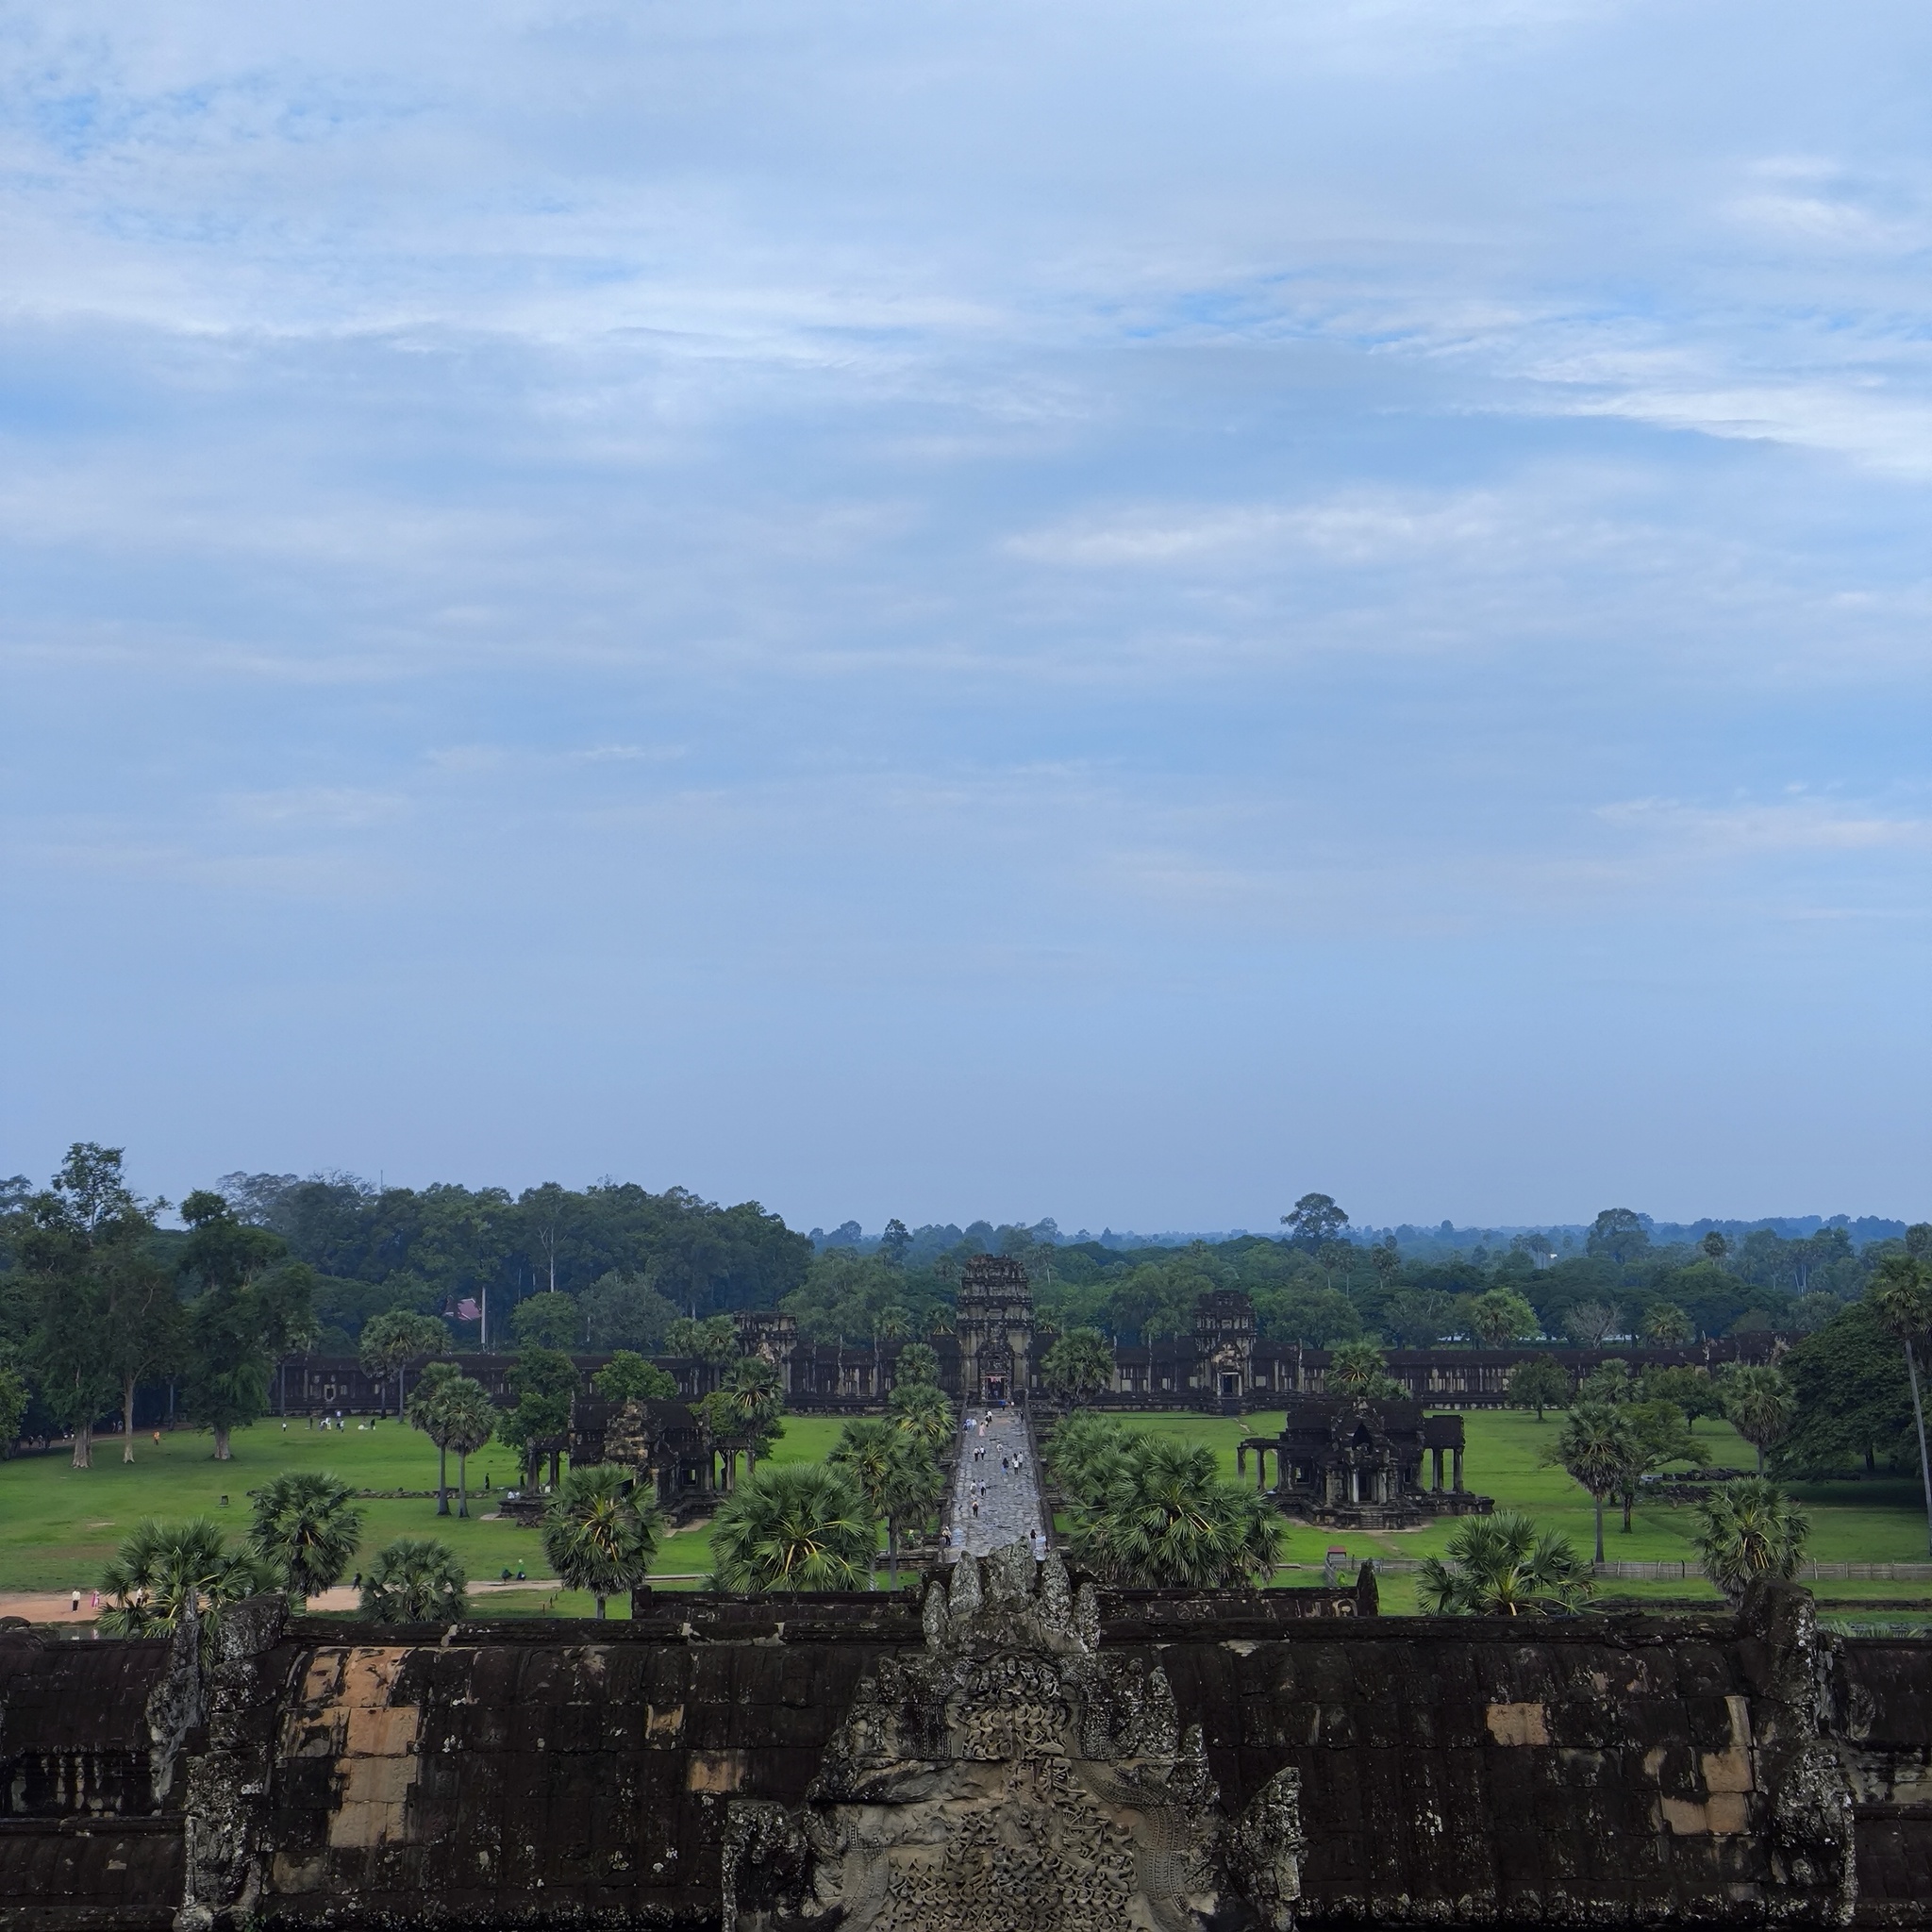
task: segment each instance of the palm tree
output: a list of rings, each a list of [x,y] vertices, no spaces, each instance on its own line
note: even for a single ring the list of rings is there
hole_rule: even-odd
[[[924,1341],[913,1341],[906,1343],[895,1359],[893,1371],[895,1388],[916,1384],[937,1385],[940,1367],[939,1357],[935,1350]]]
[[[467,1518],[467,1458],[487,1445],[496,1431],[500,1413],[481,1383],[464,1375],[444,1383],[437,1399],[435,1424],[447,1447],[458,1456],[458,1518]]]
[[[727,1374],[724,1387],[732,1407],[742,1422],[744,1433],[755,1440],[768,1435],[783,1407],[780,1372],[776,1364],[760,1356],[750,1356],[735,1360]]]
[[[1446,1545],[1447,1562],[1436,1557],[1425,1558],[1419,1574],[1419,1594],[1430,1601],[1435,1614],[1525,1617],[1561,1614],[1573,1609],[1592,1589],[1586,1569],[1568,1540],[1556,1532],[1540,1533],[1528,1516],[1516,1512],[1501,1512],[1491,1517],[1468,1519]]]
[[[594,1593],[598,1620],[606,1619],[608,1595],[636,1589],[644,1582],[657,1551],[658,1518],[654,1508],[638,1507],[632,1476],[615,1464],[573,1467],[563,1479],[546,1515],[544,1547],[553,1568],[568,1587]]]
[[[1055,1341],[1043,1357],[1041,1369],[1047,1383],[1064,1395],[1071,1405],[1077,1405],[1083,1395],[1101,1392],[1111,1384],[1115,1371],[1114,1353],[1100,1330],[1082,1326],[1068,1330]]]
[[[1164,1436],[1142,1434],[1135,1437],[1099,1503],[1077,1507],[1071,1542],[1075,1554],[1109,1580],[1138,1587],[1215,1588],[1264,1581],[1273,1574],[1283,1527],[1280,1516],[1250,1488],[1220,1481],[1213,1449]]]
[[[820,1463],[768,1463],[750,1475],[724,1502],[713,1521],[712,1542],[716,1584],[722,1589],[747,1592],[866,1589],[874,1542],[874,1526],[858,1493],[842,1473]]]
[[[935,1338],[954,1333],[956,1324],[955,1311],[951,1305],[941,1303],[933,1306],[926,1317],[926,1334]]]
[[[841,1472],[858,1492],[874,1521],[888,1520],[886,1498],[908,1439],[892,1422],[876,1420],[847,1422],[828,1459],[830,1466]],[[896,1577],[896,1551],[889,1523],[888,1535],[889,1557]]]
[[[435,1400],[445,1386],[461,1375],[461,1370],[453,1362],[437,1361],[426,1364],[407,1407],[406,1418],[410,1425],[426,1434],[439,1449],[438,1515],[449,1515],[446,1473],[448,1438],[441,1426]]]
[[[1369,1399],[1384,1399],[1404,1392],[1386,1374],[1386,1359],[1380,1347],[1371,1341],[1359,1340],[1341,1343],[1333,1351],[1325,1380],[1332,1392]]]
[[[1932,1330],[1932,1282],[1923,1262],[1912,1255],[1888,1257],[1879,1266],[1877,1278],[1867,1296],[1884,1327],[1903,1345],[1910,1384],[1927,1515],[1928,1549],[1932,1549],[1932,1461],[1928,1461],[1924,1409],[1916,1358],[1917,1347]]]
[[[898,1586],[897,1561],[900,1533],[905,1526],[922,1524],[939,1506],[945,1491],[945,1478],[936,1457],[925,1446],[902,1436],[900,1452],[880,1499],[888,1530],[889,1588],[896,1592]]]
[[[903,1307],[893,1304],[880,1308],[874,1319],[873,1325],[875,1374],[874,1387],[875,1392],[883,1392],[883,1344],[888,1341],[904,1341],[912,1333],[910,1316]]]
[[[1640,1452],[1631,1422],[1619,1406],[1596,1401],[1579,1401],[1569,1412],[1560,1434],[1545,1458],[1559,1463],[1592,1497],[1595,1520],[1595,1562],[1604,1563],[1603,1518],[1605,1500],[1616,1491]]]
[[[453,1549],[436,1539],[400,1538],[379,1550],[362,1585],[359,1609],[365,1618],[385,1623],[446,1622],[460,1618],[467,1609],[466,1574]]]
[[[1689,1317],[1683,1308],[1670,1302],[1659,1301],[1652,1306],[1644,1317],[1643,1333],[1648,1340],[1663,1345],[1676,1345],[1690,1341],[1691,1326]]]
[[[282,1573],[291,1601],[298,1607],[337,1584],[351,1563],[360,1540],[364,1513],[354,1506],[352,1490],[346,1482],[329,1473],[287,1471],[253,1493],[252,1548]]]
[[[1056,1426],[1046,1447],[1046,1459],[1059,1487],[1070,1499],[1096,1506],[1108,1485],[1124,1468],[1128,1445],[1127,1433],[1117,1421],[1091,1411],[1076,1411]]]
[[[1726,1482],[1697,1506],[1697,1528],[1694,1538],[1707,1575],[1733,1603],[1741,1597],[1749,1583],[1763,1575],[1789,1578],[1796,1574],[1809,1532],[1808,1519],[1774,1482],[1760,1475]]]
[[[199,1621],[204,1650],[209,1649],[225,1607],[275,1588],[276,1578],[270,1562],[251,1548],[227,1546],[220,1526],[205,1516],[174,1524],[144,1518],[124,1541],[103,1575],[101,1589],[111,1600],[101,1615],[100,1626],[113,1636],[142,1637],[171,1634],[184,1616]]]
[[[437,1319],[404,1309],[391,1309],[373,1317],[362,1329],[358,1354],[363,1370],[377,1379],[386,1416],[387,1380],[391,1374],[398,1377],[398,1415],[403,1410],[401,1379],[408,1360],[439,1353],[448,1345],[448,1328]]]
[[[932,1382],[901,1382],[893,1390],[887,1403],[887,1417],[897,1429],[935,1451],[955,1434],[956,1421],[952,1400]]]
[[[1734,1428],[1757,1451],[1757,1474],[1763,1474],[1765,1450],[1788,1433],[1795,1414],[1794,1393],[1784,1374],[1773,1365],[1732,1366],[1721,1376],[1719,1388],[1726,1417]]]

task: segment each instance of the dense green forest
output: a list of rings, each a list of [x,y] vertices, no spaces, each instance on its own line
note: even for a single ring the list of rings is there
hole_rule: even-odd
[[[1544,1338],[1594,1345],[1627,1338],[1687,1342],[1757,1329],[1800,1339],[1791,1368],[1823,1391],[1846,1374],[1866,1387],[1858,1351],[1886,1357],[1884,1337],[1863,1329],[1865,1287],[1890,1257],[1922,1256],[1932,1227],[1856,1244],[1841,1224],[1792,1239],[1769,1228],[1658,1241],[1643,1216],[1612,1208],[1577,1239],[1521,1233],[1502,1242],[1407,1253],[1398,1239],[1353,1240],[1346,1212],[1325,1194],[1305,1194],[1284,1217],[1282,1234],[1139,1249],[1061,1237],[1054,1224],[908,1227],[896,1220],[869,1241],[852,1224],[813,1240],[753,1202],[720,1207],[679,1188],[659,1193],[615,1180],[572,1189],[375,1188],[349,1175],[228,1174],[179,1204],[180,1229],[158,1225],[164,1204],[141,1200],[125,1184],[120,1150],[80,1143],[47,1188],[0,1183],[0,1441],[132,1415],[138,1391],[166,1385],[170,1407],[215,1431],[218,1441],[262,1412],[274,1365],[296,1354],[356,1353],[387,1374],[403,1358],[481,1346],[485,1309],[491,1349],[729,1353],[732,1311],[777,1307],[795,1315],[804,1340],[872,1346],[946,1331],[965,1262],[988,1251],[1019,1257],[1030,1271],[1042,1341],[1078,1328],[1125,1346],[1189,1333],[1202,1293],[1234,1288],[1252,1297],[1264,1339],[1325,1348],[1362,1339],[1396,1347],[1520,1343]],[[1893,1437],[1902,1382],[1894,1362],[1866,1421],[1819,1441],[1820,1457]]]

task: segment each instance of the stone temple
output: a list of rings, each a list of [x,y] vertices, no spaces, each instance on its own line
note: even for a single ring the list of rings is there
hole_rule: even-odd
[[[277,1598],[232,1608],[210,1640],[79,1642],[0,1630],[0,1923],[11,1932],[539,1932],[539,1927],[729,1932],[1285,1932],[1291,1927],[1922,1926],[1932,1921],[1932,1644],[1821,1634],[1806,1591],[1760,1583],[1735,1614],[1524,1621],[1378,1617],[1372,1577],[1351,1590],[1178,1593],[1109,1590],[1012,1547],[902,1592],[769,1599],[639,1594],[633,1621],[381,1626],[291,1616]]]

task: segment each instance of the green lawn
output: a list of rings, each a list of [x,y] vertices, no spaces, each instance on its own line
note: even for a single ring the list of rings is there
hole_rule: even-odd
[[[135,1465],[123,1466],[117,1440],[100,1444],[92,1472],[73,1471],[63,1452],[0,1462],[0,1590],[92,1589],[124,1534],[143,1515],[208,1514],[241,1528],[247,1523],[247,1491],[282,1468],[330,1469],[359,1489],[432,1489],[437,1457],[424,1437],[392,1422],[325,1435],[271,1422],[236,1434],[231,1462],[214,1463],[208,1436],[186,1432],[138,1441]],[[1538,1459],[1559,1424],[1511,1411],[1468,1414],[1465,1481],[1570,1536],[1587,1555],[1593,1536],[1590,1501],[1563,1473]],[[1925,1560],[1926,1526],[1918,1486],[1907,1479],[1801,1486],[1797,1492],[1814,1521],[1809,1554],[1820,1561]],[[471,1458],[473,1481],[492,1484],[469,1520],[436,1517],[433,1498],[368,1499],[361,1561],[400,1534],[437,1534],[451,1542],[475,1581],[522,1563],[532,1577],[546,1572],[539,1535],[484,1516],[514,1463],[499,1446]],[[1417,1532],[1371,1535],[1291,1525],[1284,1541],[1284,1557],[1318,1570],[1331,1542],[1354,1559],[1440,1554],[1452,1526],[1440,1524]],[[1681,1559],[1692,1557],[1690,1509],[1661,1506],[1639,1508],[1633,1531],[1625,1536],[1617,1511],[1607,1514],[1606,1556],[1613,1559]],[[1279,1430],[1279,1414],[1236,1420],[1185,1415],[1151,1417],[1136,1425],[1209,1442],[1231,1479],[1239,1440]],[[841,1426],[830,1419],[792,1417],[776,1448],[777,1460],[824,1460]],[[666,1539],[655,1572],[665,1580],[709,1572],[709,1530],[702,1528]],[[1695,1431],[1706,1461],[1749,1468],[1753,1454],[1728,1427],[1705,1421]],[[1845,1581],[1814,1585],[1821,1598],[1932,1597],[1926,1585]],[[1618,1596],[1679,1598],[1707,1594],[1707,1586],[1692,1581],[1607,1584]],[[477,1603],[491,1614],[541,1614],[548,1597],[518,1591]],[[1388,1608],[1410,1607],[1408,1578],[1391,1575],[1384,1593]],[[590,1613],[590,1601],[565,1596],[556,1603],[558,1614]],[[1290,1570],[1283,1583],[1310,1582],[1310,1572]]]
[[[66,1450],[0,1461],[0,1591],[92,1589],[124,1535],[144,1515],[173,1518],[206,1513],[241,1532],[248,1523],[248,1491],[285,1468],[331,1470],[359,1490],[434,1489],[438,1455],[424,1436],[391,1421],[324,1434],[292,1421],[286,1432],[274,1421],[234,1434],[232,1460],[214,1463],[209,1436],[186,1431],[137,1439],[135,1465],[122,1464],[119,1438],[97,1444],[92,1471],[73,1470]],[[399,1535],[437,1535],[456,1549],[473,1581],[493,1578],[521,1562],[533,1577],[548,1572],[539,1534],[483,1515],[495,1507],[496,1491],[517,1473],[511,1454],[495,1446],[470,1458],[472,1483],[491,1482],[489,1495],[472,1495],[470,1519],[438,1518],[434,1497],[362,1499],[365,1522],[359,1563]],[[822,1460],[838,1438],[839,1424],[825,1418],[787,1418],[775,1458]],[[666,1539],[656,1569],[665,1574],[707,1572],[710,1564],[708,1532],[702,1529]],[[498,1600],[485,1598],[478,1607],[496,1612]]]
[[[1593,1552],[1593,1511],[1589,1498],[1562,1471],[1540,1460],[1561,1423],[1554,1414],[1541,1425],[1529,1412],[1473,1411],[1466,1413],[1465,1484],[1570,1536],[1586,1557]],[[1919,1486],[1907,1478],[1867,1481],[1801,1485],[1793,1489],[1813,1521],[1807,1555],[1817,1561],[1927,1561],[1926,1521]],[[1413,1532],[1369,1534],[1291,1525],[1284,1539],[1283,1560],[1320,1566],[1330,1544],[1342,1546],[1352,1560],[1366,1557],[1418,1557],[1441,1553],[1454,1528],[1442,1522]],[[1631,1533],[1623,1533],[1621,1510],[1606,1510],[1605,1554],[1607,1560],[1694,1560],[1692,1509],[1660,1505],[1637,1508]],[[1227,1476],[1235,1476],[1235,1448],[1242,1437],[1277,1433],[1283,1419],[1277,1412],[1237,1419],[1172,1415],[1146,1418],[1134,1425],[1208,1442],[1215,1448]],[[1751,1469],[1756,1455],[1727,1424],[1706,1420],[1693,1431],[1706,1464]],[[1823,1600],[1836,1596],[1926,1595],[1927,1585],[1824,1581],[1811,1586]],[[1695,1578],[1683,1582],[1612,1582],[1604,1588],[1629,1596],[1717,1596],[1709,1586]],[[1386,1579],[1385,1607],[1408,1609],[1412,1587],[1405,1574]],[[1290,1570],[1279,1579],[1288,1586],[1311,1579]]]

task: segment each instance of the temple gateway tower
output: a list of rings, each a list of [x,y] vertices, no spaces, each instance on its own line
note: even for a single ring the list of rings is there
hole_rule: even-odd
[[[960,1354],[961,1392],[966,1401],[990,1404],[1007,1401],[1023,1404],[1030,1388],[1033,1310],[1029,1279],[1020,1261],[1010,1257],[981,1255],[967,1260],[958,1299],[956,1333]]]

